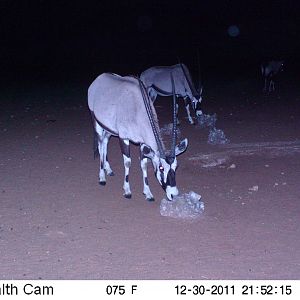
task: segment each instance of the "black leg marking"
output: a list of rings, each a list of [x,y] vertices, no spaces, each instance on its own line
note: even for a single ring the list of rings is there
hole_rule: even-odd
[[[143,147],[141,144],[140,151],[141,167],[143,175],[143,182],[144,186],[143,193],[146,197],[146,200],[150,202],[152,202],[155,200],[150,190],[149,185],[147,174],[147,159],[144,155],[143,153],[147,148],[144,149],[144,151],[142,151],[142,147]]]
[[[96,131],[95,130],[94,128],[94,141],[93,145],[94,155],[94,159],[95,159],[99,156],[98,145],[98,135]]]
[[[100,170],[103,170],[104,168],[104,164],[101,156],[100,159]],[[106,181],[99,181],[99,184],[103,186],[106,185]]]
[[[122,154],[129,158],[130,158],[130,145],[124,142],[124,140],[119,138],[119,141]]]
[[[111,173],[107,173],[107,175],[112,176],[114,176],[115,175],[113,171],[109,172]],[[106,155],[106,161],[108,161],[108,155]]]
[[[145,177],[145,181],[144,179],[146,185],[148,185],[149,187],[148,179],[149,178]]]
[[[130,145],[129,140],[125,139],[125,140],[119,138],[119,140],[121,151],[123,155],[124,164],[125,172],[123,188],[124,190],[124,197],[130,199],[131,197],[131,193],[129,181],[129,170],[131,165],[130,150]]]

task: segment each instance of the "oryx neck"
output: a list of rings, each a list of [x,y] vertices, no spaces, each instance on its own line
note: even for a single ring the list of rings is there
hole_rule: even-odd
[[[158,124],[157,116],[152,102],[149,98],[145,87],[143,83],[140,79],[138,79],[140,88],[141,91],[144,104],[147,114],[149,120],[156,144],[156,149],[152,147],[154,146],[148,145],[155,151],[159,150],[160,156],[160,157],[164,158],[165,156],[165,151]]]

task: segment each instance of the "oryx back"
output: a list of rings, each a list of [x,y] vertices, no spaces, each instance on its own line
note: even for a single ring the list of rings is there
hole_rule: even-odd
[[[282,70],[284,61],[270,61],[266,63],[263,63],[261,67],[261,68],[263,76],[267,77],[270,76],[274,76]]]
[[[174,79],[175,89],[175,95],[184,97],[186,96],[193,97],[197,93],[192,80],[191,76],[187,67],[183,64],[177,64],[170,66],[160,66],[152,67],[146,70],[141,74],[140,78],[144,83],[146,87],[154,86],[159,91],[163,91],[158,94],[166,95],[172,95],[172,86],[170,80],[171,73]]]
[[[182,70],[179,64],[171,66],[160,66],[152,67],[146,70],[141,74],[140,78],[143,82],[146,87],[154,87],[158,93],[160,95],[164,96],[168,96],[172,95],[172,85],[170,80],[171,73],[174,79],[175,89],[175,94],[178,96],[186,95],[186,91],[188,91],[189,87],[187,83]]]
[[[89,88],[88,93],[88,102],[89,108],[94,115],[96,121],[104,128],[112,134],[118,136],[122,139],[127,139],[135,143],[144,143],[150,146],[155,151],[157,151],[157,147],[155,139],[142,97],[141,92],[137,78],[129,76],[123,77],[114,74],[104,73],[96,78]],[[157,117],[152,102],[150,101],[153,117],[157,125]]]

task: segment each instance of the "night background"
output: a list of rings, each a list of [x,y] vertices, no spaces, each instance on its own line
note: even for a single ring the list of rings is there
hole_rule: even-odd
[[[105,71],[123,74],[139,74],[148,67],[155,65],[168,65],[178,63],[178,56],[191,70],[194,77],[198,76],[197,52],[199,53],[202,79],[205,81],[210,76],[216,74],[240,76],[241,74],[256,75],[260,64],[263,60],[278,59],[285,59],[287,71],[297,70],[299,65],[300,41],[300,23],[298,15],[300,6],[298,1],[145,1],[23,1],[1,0],[1,49],[1,70],[4,80],[22,81],[27,80],[59,80],[68,81],[74,79],[88,81]],[[236,26],[239,30],[236,36],[230,36],[228,30],[230,26]]]
[[[112,1],[52,1],[0,0],[0,280],[19,279],[289,279],[300,279],[300,171],[300,75],[300,1],[214,1]],[[109,161],[115,176],[106,176],[106,186],[99,185],[99,159],[93,156],[93,127],[87,101],[88,88],[95,78],[103,72],[111,72],[123,75],[138,75],[149,67],[178,64],[178,59],[187,66],[197,87],[201,76],[203,89],[201,108],[205,117],[215,120],[214,126],[203,126],[192,111],[196,125],[189,125],[183,101],[179,98],[179,126],[178,141],[188,138],[188,149],[177,158],[176,184],[181,196],[192,191],[201,196],[205,208],[194,221],[162,215],[161,204],[166,195],[148,162],[148,180],[155,202],[146,201],[139,158],[139,147],[131,145],[132,164],[129,177],[132,199],[123,198],[124,164],[118,139],[112,136],[108,148]],[[154,104],[166,149],[171,144],[170,127],[172,120],[172,97],[158,97]],[[275,91],[263,92],[264,80],[261,73],[261,62],[271,60],[284,60],[284,67],[275,80]],[[118,115],[130,121],[144,119],[122,112],[127,99],[121,98]],[[210,137],[219,131],[225,137],[212,144]],[[106,104],[98,111],[100,118]]]

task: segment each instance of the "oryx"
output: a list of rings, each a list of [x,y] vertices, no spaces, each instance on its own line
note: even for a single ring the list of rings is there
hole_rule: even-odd
[[[264,87],[263,91],[267,91],[270,92],[275,91],[275,85],[274,80],[277,74],[281,71],[283,71],[284,61],[268,61],[270,62],[262,63],[261,66],[261,71],[264,78]]]
[[[170,73],[173,76],[175,84],[175,91],[176,97],[182,97],[185,102],[185,106],[188,118],[190,124],[194,124],[194,119],[191,117],[190,104],[196,115],[203,113],[200,109],[200,104],[202,100],[201,93],[202,95],[202,89],[199,82],[199,86],[198,91],[195,87],[193,82],[189,71],[185,64],[180,63],[175,65],[169,66],[158,66],[152,67],[148,69],[141,73],[140,78],[146,87],[148,93],[150,97],[153,102],[157,99],[157,95],[164,96],[172,96],[172,88],[170,80]],[[176,108],[176,116],[178,111],[178,104]]]
[[[94,127],[96,135],[96,142],[95,151],[99,150],[100,158],[99,184],[106,185],[105,171],[108,175],[114,175],[107,159],[107,146],[111,135],[119,137],[120,146],[123,156],[125,171],[125,175],[123,187],[124,191],[123,195],[127,198],[131,198],[131,192],[129,182],[129,169],[131,164],[130,151],[130,141],[140,145],[141,160],[140,165],[142,170],[143,180],[143,192],[147,200],[151,201],[155,200],[148,185],[147,172],[147,158],[151,159],[154,169],[155,175],[160,184],[165,191],[168,199],[170,200],[179,193],[176,186],[175,175],[177,164],[176,156],[185,151],[188,143],[187,139],[183,140],[176,146],[176,123],[173,119],[173,130],[171,151],[167,152],[161,139],[156,112],[153,104],[147,95],[146,89],[141,81],[137,78],[129,76],[123,77],[115,74],[105,73],[97,77],[88,89],[88,105],[91,112]],[[175,103],[175,94],[173,100]],[[175,116],[175,108],[173,114]]]

